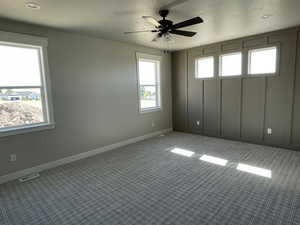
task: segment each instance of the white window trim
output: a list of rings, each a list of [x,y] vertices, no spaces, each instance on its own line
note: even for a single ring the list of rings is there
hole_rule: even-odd
[[[42,102],[44,117],[46,121],[42,123],[31,124],[4,128],[0,128],[0,137],[19,134],[55,128],[55,125],[53,111],[52,99],[51,90],[50,75],[49,69],[47,51],[48,42],[47,38],[21,34],[8,32],[0,31],[0,44],[4,44],[10,46],[17,46],[22,47],[39,49],[40,57],[41,79],[41,94]],[[31,88],[27,86],[23,88]],[[10,86],[9,88],[15,88]],[[19,85],[17,88],[21,88]]]
[[[242,76],[243,72],[243,53],[240,51],[235,51],[237,52],[232,52],[219,55],[219,77],[224,78],[237,77]],[[235,55],[237,54],[240,54],[241,58],[241,66],[240,64],[241,72],[238,74],[222,75],[222,57],[226,56]]]
[[[279,63],[279,47],[275,45],[273,46],[259,48],[251,49],[248,50],[248,60],[247,71],[247,75],[251,76],[255,77],[253,76],[271,75],[276,75],[278,73]],[[251,53],[253,52],[265,50],[272,49],[276,48],[274,49],[276,49],[275,67],[275,72],[259,73],[251,73]]]
[[[195,66],[195,79],[214,79],[215,77],[216,68],[215,67],[215,56],[211,56],[213,55],[209,56],[199,57],[195,58],[194,62]],[[198,60],[206,59],[210,59],[208,58],[213,58],[213,76],[205,77],[199,77],[198,74]]]
[[[142,53],[136,52],[136,62],[137,80],[137,84],[138,88],[137,92],[138,96],[138,103],[139,111],[141,114],[145,113],[158,111],[162,110],[162,106],[161,87],[161,68],[162,56],[146,54],[147,53]],[[157,70],[157,78],[156,76],[157,81],[155,85],[156,87],[156,91],[157,95],[156,96],[156,100],[158,104],[158,106],[150,108],[144,109],[141,108],[140,88],[141,87],[140,83],[139,74],[139,60],[141,59],[152,62],[158,63]]]

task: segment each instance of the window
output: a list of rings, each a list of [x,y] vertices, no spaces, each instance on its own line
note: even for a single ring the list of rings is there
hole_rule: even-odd
[[[48,79],[46,76],[48,72],[46,53],[47,41],[43,38],[34,37],[26,35],[16,34],[4,32],[0,32],[0,135],[3,136],[10,134],[21,133],[26,131],[44,128],[53,126],[53,121],[52,114],[50,110],[50,99],[48,89],[46,85]]]
[[[248,66],[248,73],[253,75],[258,74],[269,74],[276,73],[277,69],[277,47],[271,47],[267,48],[263,48],[259,49],[249,50],[248,57],[249,61]]]
[[[160,68],[161,56],[155,56],[138,53],[137,54],[138,71],[139,89],[139,104],[140,112],[145,112],[150,111],[157,110],[161,108],[160,85]]]
[[[227,76],[238,76],[242,74],[242,53],[240,52],[234,52],[236,53],[232,53],[221,55],[220,57],[219,74],[224,77]]]
[[[214,77],[214,58],[212,55],[211,57],[199,58],[195,60],[196,78],[210,78]]]

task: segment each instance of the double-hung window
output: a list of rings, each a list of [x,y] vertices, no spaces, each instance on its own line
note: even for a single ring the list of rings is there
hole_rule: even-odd
[[[148,54],[137,53],[137,60],[138,82],[139,108],[140,112],[143,112],[159,110],[161,108],[160,77],[160,72],[161,56],[147,55]]]
[[[47,62],[47,39],[26,35],[4,32],[0,32],[0,136],[37,130],[53,127],[53,120],[50,95],[50,87],[48,74],[49,72]]]

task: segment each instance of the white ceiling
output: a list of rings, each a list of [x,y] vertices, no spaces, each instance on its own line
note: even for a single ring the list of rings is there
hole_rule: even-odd
[[[158,12],[159,8],[170,3],[174,2],[174,0],[28,0],[37,2],[41,5],[41,10],[31,10],[24,7],[25,0],[0,0],[0,17],[37,24],[44,25],[89,34],[108,39],[129,42],[151,47],[172,50],[184,49],[201,45],[240,37],[284,28],[293,26],[300,25],[300,0],[187,0],[181,4],[174,4],[168,18],[176,23],[197,16],[203,17],[204,24],[195,25],[185,30],[197,31],[199,33],[192,38],[186,37],[180,37],[176,36],[174,42],[152,42],[153,34],[144,33],[125,35],[123,31],[131,31],[153,28],[145,22],[141,17],[145,15],[153,16],[159,19]],[[273,15],[267,19],[262,19],[262,15]],[[180,2],[180,0],[175,0],[175,2]]]

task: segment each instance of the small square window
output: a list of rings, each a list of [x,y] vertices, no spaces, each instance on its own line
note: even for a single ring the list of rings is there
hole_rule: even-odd
[[[234,52],[236,53],[225,54],[220,56],[220,63],[219,68],[220,72],[220,76],[224,77],[227,76],[237,76],[241,75],[242,71],[242,53],[240,52]]]
[[[195,60],[195,66],[196,72],[195,70],[196,78],[210,78],[214,77],[214,58],[212,55],[211,57],[199,58]]]
[[[271,47],[267,48],[263,48],[259,49],[249,50],[248,57],[249,61],[248,66],[248,73],[252,75],[259,74],[271,74],[276,73],[277,69],[277,47]]]

